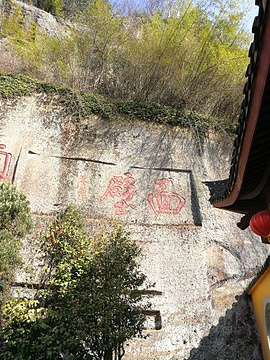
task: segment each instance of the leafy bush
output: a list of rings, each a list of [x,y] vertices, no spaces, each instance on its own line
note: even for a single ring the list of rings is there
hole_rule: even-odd
[[[3,183],[0,186],[0,296],[2,301],[8,290],[8,285],[12,282],[15,271],[17,267],[21,262],[20,252],[21,246],[21,239],[32,229],[32,221],[30,213],[29,203],[24,195],[18,192],[15,187],[9,184]]]
[[[35,300],[19,299],[7,302],[3,310],[5,323],[2,332],[1,338],[3,347],[0,355],[0,359],[27,360],[88,359],[111,359],[113,352],[120,360],[124,353],[123,345],[126,340],[142,333],[145,317],[144,313],[147,307],[141,304],[142,292],[138,290],[144,283],[146,279],[145,275],[139,270],[138,259],[141,250],[129,239],[129,234],[119,225],[115,226],[112,232],[106,232],[92,239],[86,235],[80,213],[75,209],[70,207],[61,213],[48,229],[41,241],[42,252],[47,266],[42,285],[44,290],[37,293]]]
[[[61,14],[62,10],[63,10],[64,0],[33,0],[33,5],[45,11],[57,16],[57,15]]]
[[[25,195],[17,191],[15,187],[11,185],[3,182],[0,186],[0,229],[1,231],[5,230],[15,237],[19,238],[23,238],[32,227],[32,221],[30,213],[29,203]]]

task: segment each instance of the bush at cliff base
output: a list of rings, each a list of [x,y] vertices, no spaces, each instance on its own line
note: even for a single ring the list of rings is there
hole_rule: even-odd
[[[121,359],[124,354],[124,342],[136,335],[142,335],[145,317],[145,311],[150,305],[141,305],[142,291],[137,290],[144,284],[146,277],[139,269],[138,258],[141,250],[129,239],[129,235],[121,226],[116,225],[111,232],[106,232],[92,239],[86,235],[80,213],[75,209],[70,207],[59,215],[41,239],[41,248],[46,267],[41,285],[42,290],[38,291],[34,299],[19,298],[7,302],[3,310],[5,323],[3,327],[1,336],[2,346],[0,359],[26,360],[89,359],[111,359],[113,353],[116,359]]]
[[[25,196],[21,193],[13,186],[3,182],[0,186],[0,305],[8,295],[9,286],[13,280],[16,269],[21,263],[21,258],[20,254],[21,246],[21,241],[32,228],[32,219],[31,219],[29,203]]]

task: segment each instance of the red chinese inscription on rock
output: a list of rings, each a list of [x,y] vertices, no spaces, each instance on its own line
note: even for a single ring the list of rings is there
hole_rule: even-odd
[[[83,174],[79,177],[78,184],[78,189],[77,194],[78,198],[82,201],[84,201],[86,200],[87,190],[88,178],[87,174]]]
[[[179,214],[180,211],[185,204],[185,199],[180,195],[174,192],[167,191],[167,184],[174,181],[170,178],[165,178],[161,179],[156,179],[155,181],[156,187],[154,191],[147,196],[148,203],[149,203],[156,216],[160,214],[167,214],[174,215]]]
[[[0,150],[0,179],[2,179],[6,178],[9,168],[12,155],[11,154],[4,151]],[[3,144],[0,144],[0,149],[4,149],[7,147]]]
[[[136,194],[135,181],[133,177],[130,173],[126,173],[124,177],[122,176],[113,176],[110,180],[107,187],[106,191],[104,193],[99,199],[100,202],[104,201],[108,197],[112,198],[116,200],[114,204],[115,212],[116,215],[125,215],[128,213],[128,209],[134,209],[136,205],[130,204],[130,203],[133,198]]]

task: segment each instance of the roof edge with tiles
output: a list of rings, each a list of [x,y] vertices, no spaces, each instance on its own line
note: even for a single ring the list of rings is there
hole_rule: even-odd
[[[229,178],[224,183],[226,184],[223,189],[219,189],[216,193],[211,194],[210,202],[217,207],[225,208],[231,204],[227,200],[227,204],[223,204],[224,200],[229,199],[235,189],[238,175],[239,165],[239,160],[241,153],[243,142],[246,132],[250,107],[254,91],[254,83],[257,75],[258,65],[262,45],[262,41],[266,26],[266,16],[268,4],[267,1],[256,0],[255,4],[259,7],[258,14],[255,18],[253,23],[252,30],[254,37],[253,41],[250,46],[248,56],[249,54],[250,61],[245,74],[247,79],[243,90],[244,98],[241,107],[236,134],[233,151]],[[238,185],[238,193],[240,190],[239,183]],[[234,201],[232,198],[232,204]]]

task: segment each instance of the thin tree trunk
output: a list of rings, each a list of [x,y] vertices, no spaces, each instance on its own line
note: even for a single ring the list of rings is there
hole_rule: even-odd
[[[112,349],[106,349],[104,353],[104,360],[112,360]]]

